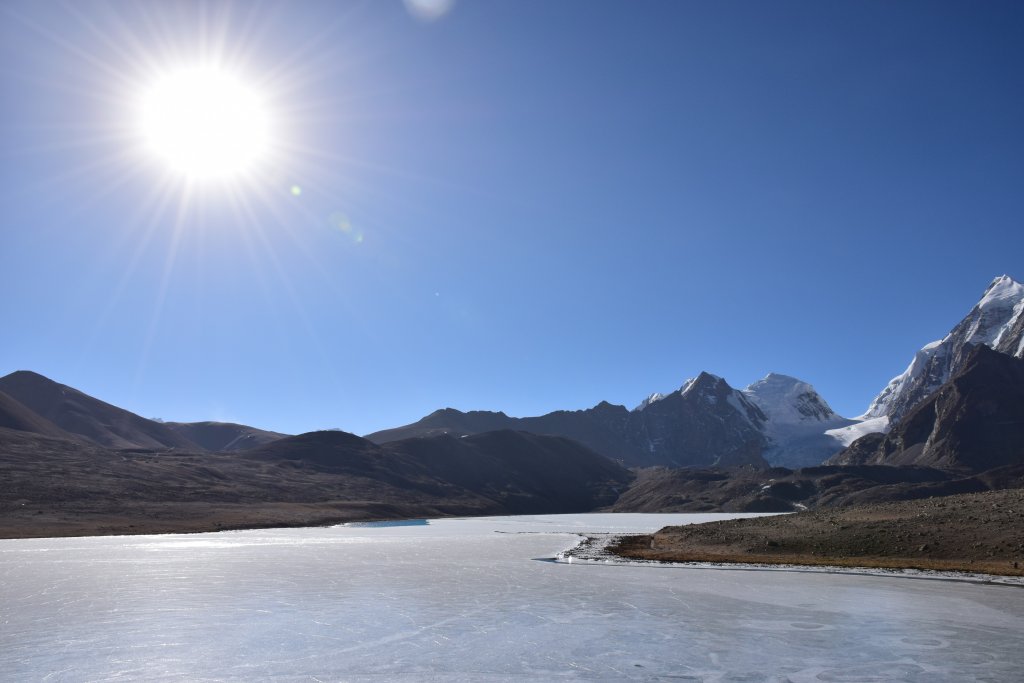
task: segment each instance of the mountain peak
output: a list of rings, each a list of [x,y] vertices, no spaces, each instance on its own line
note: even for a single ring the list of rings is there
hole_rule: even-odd
[[[924,346],[916,355],[904,372],[891,380],[870,406],[864,417],[873,418],[885,416],[895,423],[962,369],[970,348],[976,345],[983,345],[1018,358],[1024,357],[1024,286],[1006,274],[992,280],[978,302],[958,324],[941,340]]]
[[[795,377],[779,373],[770,372],[764,377],[751,385],[751,387],[758,384],[784,385],[805,384],[805,383]]]
[[[808,422],[821,422],[839,418],[825,401],[810,384],[794,377],[777,373],[770,373],[763,378],[744,389],[742,393],[756,405],[775,423],[790,424]]]
[[[1012,306],[1024,299],[1024,286],[1007,275],[1002,275],[994,279],[986,289],[978,304],[979,308]]]
[[[608,413],[617,413],[626,411],[625,407],[621,405],[611,403],[606,400],[602,400],[591,409],[593,411]]]
[[[15,383],[22,386],[28,385],[43,386],[65,386],[43,375],[30,370],[18,370],[0,378],[0,382],[11,383]]]
[[[635,411],[643,410],[644,409],[651,404],[661,400],[666,396],[659,392],[654,392],[644,399],[634,410]]]
[[[113,448],[182,448],[195,450],[199,446],[165,425],[149,420],[31,371],[20,370],[0,378],[0,390],[36,414],[65,431],[102,446]]]
[[[695,390],[702,391],[715,388],[726,381],[723,378],[702,370],[696,378],[688,379],[684,384],[679,391],[681,395],[685,395]]]

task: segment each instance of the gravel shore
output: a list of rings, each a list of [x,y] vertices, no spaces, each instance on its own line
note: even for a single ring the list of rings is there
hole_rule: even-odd
[[[1024,577],[1024,489],[1009,490],[836,509],[816,510],[794,514],[663,528],[652,535],[626,536],[608,549],[623,558],[672,562],[694,562],[817,565],[957,571]]]

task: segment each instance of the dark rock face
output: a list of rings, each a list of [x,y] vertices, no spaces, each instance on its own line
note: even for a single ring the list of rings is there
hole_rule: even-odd
[[[1007,276],[1000,276],[989,285],[978,304],[941,340],[928,345],[921,349],[905,372],[892,380],[873,402],[866,413],[867,417],[889,416],[891,425],[897,423],[963,368],[974,346],[984,345],[1019,358],[1024,356],[1024,286]]]
[[[861,465],[870,463],[886,437],[886,433],[882,432],[868,434],[856,440],[845,449],[831,458],[828,462],[829,465]]]
[[[768,443],[761,429],[766,419],[759,408],[722,379],[705,372],[679,390],[644,404],[634,411],[604,402],[590,409],[575,411],[557,411],[539,417],[513,418],[501,413],[478,411],[464,413],[450,408],[435,412],[416,423],[371,434],[366,438],[378,443],[416,436],[443,434],[466,435],[497,428],[512,429],[573,439],[606,456],[629,466],[666,465],[680,467],[743,466],[767,467],[761,455]]]
[[[183,436],[163,425],[89,396],[75,389],[55,382],[33,372],[18,371],[0,378],[0,390],[37,415],[65,431],[102,446],[113,448],[176,448],[195,449],[196,445]]]
[[[753,465],[759,467],[767,466],[761,455],[768,443],[761,429],[766,420],[762,411],[723,379],[704,372],[682,389],[633,412],[627,426],[629,440],[638,445],[652,457],[644,464],[656,463],[679,467],[701,467]]]
[[[1024,361],[980,345],[971,349],[959,373],[913,409],[886,436],[870,435],[855,442],[832,460],[832,464],[866,464],[911,465],[980,472],[996,468],[1024,464]]]

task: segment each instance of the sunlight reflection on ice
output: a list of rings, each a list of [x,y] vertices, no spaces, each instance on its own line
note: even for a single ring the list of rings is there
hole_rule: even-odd
[[[597,514],[430,520],[430,524],[250,530],[195,535],[13,540],[0,542],[0,670],[8,681],[71,678],[78,680],[443,680],[658,679],[793,681],[860,680],[1018,680],[1024,661],[1018,638],[1024,626],[1024,589],[866,576],[540,563],[576,543],[580,533],[650,531],[671,523],[720,519],[724,515],[613,515]]]

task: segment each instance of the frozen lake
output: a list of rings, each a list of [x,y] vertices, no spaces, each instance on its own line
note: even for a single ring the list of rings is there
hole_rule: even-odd
[[[810,573],[566,564],[541,561],[577,542],[572,532],[650,531],[671,523],[727,518],[735,515],[614,515],[598,514],[439,520],[407,526],[310,528],[180,535],[0,541],[0,680],[177,680],[248,680],[317,681],[629,679],[728,681],[1019,681],[1024,666],[1024,588],[925,580]]]

